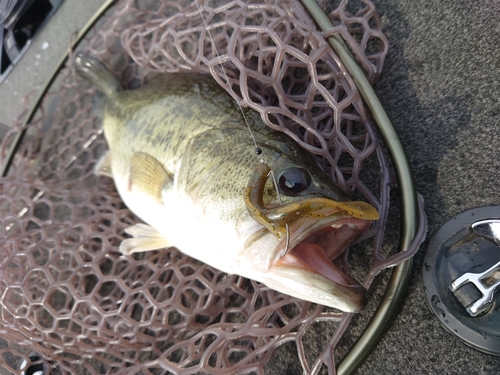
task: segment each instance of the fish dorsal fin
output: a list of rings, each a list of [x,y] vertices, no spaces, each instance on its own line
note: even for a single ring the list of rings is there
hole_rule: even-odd
[[[170,246],[169,242],[154,228],[146,224],[139,223],[135,225],[127,228],[126,227],[125,232],[133,237],[122,241],[119,248],[121,253],[129,255],[133,253],[155,250],[161,249]]]
[[[172,176],[167,172],[162,164],[155,157],[143,152],[135,152],[130,161],[130,188],[136,188],[144,192],[158,200],[159,203],[163,203],[162,192],[167,186],[173,182]]]

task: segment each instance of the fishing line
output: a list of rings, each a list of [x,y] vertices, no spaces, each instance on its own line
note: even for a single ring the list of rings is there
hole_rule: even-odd
[[[202,13],[202,10],[197,0],[195,2],[201,18],[204,24],[207,31],[213,47],[215,51],[217,58],[221,61],[220,65],[229,89],[232,94],[234,94],[233,90],[226,72],[222,63],[221,58],[214,40],[211,33],[207,22],[205,18]],[[241,112],[244,119],[246,125],[249,131],[255,146],[255,151],[257,155],[262,155],[262,150],[257,144],[256,140],[240,103],[236,100],[235,100]],[[268,173],[268,177],[271,176],[277,194],[280,207],[282,204],[281,198],[276,179],[272,170]],[[282,256],[288,252],[290,239],[288,223],[285,223],[286,229],[286,246],[284,252]],[[264,160],[261,157],[260,162],[264,164]]]
[[[201,7],[199,5],[198,0],[195,1],[195,2],[199,12],[201,18],[205,26],[215,51],[217,57],[220,61],[221,58],[207,23],[205,18],[202,13]],[[258,146],[256,140],[248,122],[242,107],[239,102],[235,100],[241,112],[244,119],[246,125],[249,131],[255,146],[255,151],[257,155],[261,155],[262,151]],[[232,94],[235,94],[232,88],[228,77],[221,60],[220,65],[229,89]],[[261,158],[260,162],[263,163],[263,161]]]

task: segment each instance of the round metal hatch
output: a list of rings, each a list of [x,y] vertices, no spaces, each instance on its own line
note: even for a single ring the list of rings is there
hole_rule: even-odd
[[[452,218],[439,229],[429,242],[422,270],[424,289],[429,307],[436,315],[445,329],[458,337],[468,345],[487,354],[500,355],[500,295],[498,291],[500,267],[500,248],[490,234],[479,228],[480,226],[500,224],[500,206],[486,206],[466,211]]]

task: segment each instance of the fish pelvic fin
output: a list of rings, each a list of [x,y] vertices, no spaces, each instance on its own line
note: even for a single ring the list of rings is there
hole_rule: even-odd
[[[135,152],[130,161],[130,167],[129,188],[136,188],[155,198],[159,203],[163,204],[162,192],[167,186],[173,182],[172,176],[167,172],[162,164],[155,157],[143,152]]]
[[[74,63],[75,69],[77,73],[97,87],[97,89],[108,97],[112,96],[123,89],[121,84],[111,72],[98,60],[86,54],[80,52],[75,55]]]
[[[119,250],[122,254],[129,255],[133,253],[162,249],[171,246],[167,240],[155,229],[151,226],[143,223],[139,223],[135,225],[127,228],[126,227],[125,232],[133,237],[133,238],[123,240],[119,247]]]
[[[99,176],[104,176],[108,177],[113,178],[111,167],[111,155],[109,151],[108,151],[99,159],[94,168],[94,173]]]

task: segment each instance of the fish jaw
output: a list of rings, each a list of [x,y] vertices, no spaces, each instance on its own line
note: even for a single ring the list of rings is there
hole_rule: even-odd
[[[257,239],[250,242],[250,246],[243,250],[253,272],[249,276],[276,290],[295,297],[341,310],[345,312],[361,312],[367,304],[368,291],[354,279],[339,269],[332,261],[343,253],[346,248],[362,233],[370,227],[371,221],[352,217],[344,212],[336,212],[320,220],[308,218],[298,220],[289,224],[289,238],[279,239],[270,234],[262,235]],[[274,239],[274,251],[266,252],[261,249],[270,248],[270,244]]]
[[[311,269],[298,261],[293,257],[287,255],[273,269],[271,274],[267,276],[263,282],[271,288],[295,297],[315,303],[335,308],[345,312],[354,313],[361,312],[365,307],[367,303],[367,290],[358,284],[348,286],[333,282],[329,279]]]

